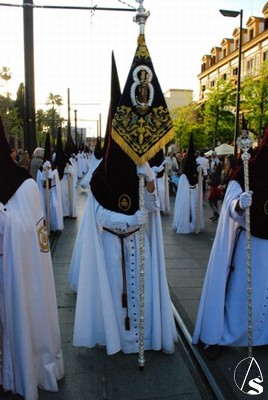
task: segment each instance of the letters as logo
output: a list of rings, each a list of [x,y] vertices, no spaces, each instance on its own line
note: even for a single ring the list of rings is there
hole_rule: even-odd
[[[239,390],[246,394],[253,395],[258,395],[263,393],[263,386],[260,384],[263,383],[263,376],[260,368],[257,362],[254,357],[248,357],[239,362],[235,369],[234,374],[234,380]]]

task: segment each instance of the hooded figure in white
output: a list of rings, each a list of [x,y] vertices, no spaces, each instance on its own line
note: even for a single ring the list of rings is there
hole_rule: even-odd
[[[61,188],[60,183],[59,174],[57,169],[52,169],[52,158],[49,131],[46,137],[44,158],[44,162],[37,172],[37,176],[36,181],[41,194],[42,204],[44,214],[47,223],[48,233],[51,231],[62,231],[64,227],[63,217],[62,200]]]
[[[187,158],[180,178],[175,201],[173,215],[173,228],[176,233],[181,234],[198,233],[204,229],[203,202],[203,192],[201,175],[198,170],[195,155],[193,139],[193,135],[191,134],[187,156]]]
[[[160,211],[167,214],[170,210],[170,198],[169,193],[167,169],[168,165],[168,161],[169,160],[165,159],[163,150],[160,150],[149,162],[149,163],[153,170],[155,174],[156,178],[156,188],[160,201]]]
[[[62,211],[63,217],[77,218],[77,206],[76,183],[76,175],[73,166],[71,162],[67,157],[63,149],[62,140],[61,128],[58,129],[57,140],[56,153],[55,160],[53,164],[54,169],[57,169],[59,177],[61,195],[62,203]]]
[[[268,149],[267,145],[268,137],[268,128],[256,156],[249,161],[249,192],[244,192],[244,181],[243,164],[237,171],[228,185],[221,211],[216,233],[209,260],[205,278],[192,343],[197,344],[199,340],[203,342],[208,352],[211,345],[230,346],[248,346],[248,299],[247,276],[246,225],[245,209],[250,206],[250,221],[251,233],[250,237],[252,290],[252,346],[268,345],[268,272],[267,263],[268,235],[268,215],[266,206],[268,197]]]
[[[0,368],[0,385],[6,390],[23,396],[25,400],[38,400],[38,388],[53,392],[59,391],[57,381],[64,376],[64,370],[53,273],[48,237],[41,202],[40,194],[36,182],[28,174],[25,169],[16,165],[9,155],[9,147],[4,134],[2,123],[0,119],[0,349],[2,364]]]
[[[177,339],[175,325],[165,270],[165,264],[161,220],[159,208],[159,200],[155,190],[155,176],[148,163],[138,168],[120,148],[111,140],[108,155],[93,174],[91,181],[91,187],[84,218],[84,232],[79,243],[80,253],[76,260],[80,264],[79,273],[73,342],[74,346],[81,346],[92,347],[98,344],[105,345],[108,354],[113,354],[120,351],[127,353],[137,353],[139,349],[139,307],[140,303],[139,282],[140,225],[145,223],[145,314],[144,345],[145,350],[162,350],[167,353],[174,353],[174,343]],[[138,172],[142,173],[145,177],[146,182],[145,193],[145,211],[139,211]]]
[[[41,195],[43,211],[48,224],[49,224],[49,231],[62,231],[64,228],[63,214],[61,189],[59,175],[57,169],[52,170],[52,167],[50,161],[45,161],[42,166],[42,172],[39,168],[37,175],[37,184],[39,188]]]

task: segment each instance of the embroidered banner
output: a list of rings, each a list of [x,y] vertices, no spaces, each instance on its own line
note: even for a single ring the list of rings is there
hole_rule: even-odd
[[[128,77],[120,101],[113,119],[111,136],[114,140],[136,164],[140,165],[151,158],[162,148],[173,139],[174,135],[173,125],[166,102],[159,83],[145,42],[145,36],[140,34],[138,38],[138,44]]]

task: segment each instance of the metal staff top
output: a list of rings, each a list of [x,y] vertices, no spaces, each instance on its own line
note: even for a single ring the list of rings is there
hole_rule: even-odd
[[[242,151],[243,153],[241,157],[243,162],[249,161],[250,157],[250,155],[248,152],[252,145],[253,141],[247,129],[242,129],[241,134],[241,135],[237,140],[237,144]]]
[[[140,28],[140,34],[144,34],[145,32],[145,25],[147,20],[150,15],[150,13],[148,10],[147,13],[145,9],[143,6],[143,1],[145,0],[136,0],[140,5],[138,8],[138,12],[136,16],[133,19],[133,21],[139,24]]]

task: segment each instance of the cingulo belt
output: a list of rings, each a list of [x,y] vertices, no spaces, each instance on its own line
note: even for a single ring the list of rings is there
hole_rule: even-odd
[[[125,233],[117,233],[105,227],[103,227],[104,230],[112,234],[117,236],[120,240],[121,245],[122,263],[122,279],[123,283],[122,302],[122,307],[127,309],[126,310],[125,327],[126,330],[130,330],[130,321],[128,313],[127,294],[126,272],[125,259],[124,248],[123,239],[128,237],[139,230],[139,228],[138,228],[133,231]]]

